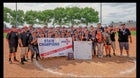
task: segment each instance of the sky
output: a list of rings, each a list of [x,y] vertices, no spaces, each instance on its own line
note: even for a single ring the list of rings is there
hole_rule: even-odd
[[[136,21],[136,3],[102,3],[102,23],[105,24],[109,24],[113,21],[114,22],[118,22],[122,21],[123,22],[127,22],[128,20],[132,20]],[[71,7],[75,6],[83,8],[85,7],[89,7],[93,8],[97,11],[99,12],[99,18],[100,16],[100,3],[17,3],[17,9],[19,9],[24,11],[25,12],[31,10],[40,11],[48,9],[54,9],[58,7]],[[13,10],[15,10],[16,9],[15,5],[16,7],[15,3],[4,3],[4,7],[7,7]]]

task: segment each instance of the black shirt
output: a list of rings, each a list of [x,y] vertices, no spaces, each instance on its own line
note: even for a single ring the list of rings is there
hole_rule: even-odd
[[[19,33],[15,32],[12,31],[8,33],[6,38],[8,39],[9,47],[17,47],[18,45],[18,34]]]
[[[115,35],[116,31],[115,33],[112,29],[110,32],[110,35],[111,41],[115,41]]]
[[[19,39],[21,39],[21,41],[23,45],[23,47],[28,47],[29,42],[28,44],[29,40],[28,42],[30,34],[29,32],[22,32],[21,34],[20,32]]]
[[[128,42],[128,36],[132,34],[130,33],[129,29],[125,28],[127,29],[122,30],[124,29],[119,29],[118,34],[119,38],[118,41],[121,42]]]

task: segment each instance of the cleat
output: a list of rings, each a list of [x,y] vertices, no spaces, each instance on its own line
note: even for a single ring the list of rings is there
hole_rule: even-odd
[[[117,54],[113,53],[114,56],[117,56],[115,55]]]
[[[14,62],[20,62],[16,59],[14,59]]]
[[[10,64],[12,64],[12,61],[9,61]]]

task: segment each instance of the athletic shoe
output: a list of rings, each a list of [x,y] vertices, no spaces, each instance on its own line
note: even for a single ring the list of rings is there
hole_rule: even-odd
[[[110,53],[108,56],[111,57]]]
[[[97,56],[100,58],[103,58],[103,56],[101,55]]]
[[[24,65],[24,62],[20,62],[20,64]]]
[[[94,57],[96,57],[96,55],[91,55]]]
[[[117,56],[115,55],[117,54],[113,53],[114,56]]]
[[[101,58],[103,58],[102,54],[100,57]]]
[[[25,58],[23,61],[28,62]]]
[[[109,55],[104,56],[107,57],[109,57]]]
[[[100,55],[98,55],[98,58],[100,58]]]
[[[37,61],[40,59],[36,58]]]
[[[23,66],[24,62],[24,58],[21,58],[21,60],[20,64],[22,64]]]
[[[9,60],[9,63],[12,64],[12,62],[13,61]]]
[[[14,59],[14,62],[20,62],[16,59]]]

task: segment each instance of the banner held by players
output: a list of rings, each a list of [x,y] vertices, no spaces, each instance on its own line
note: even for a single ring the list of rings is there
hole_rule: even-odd
[[[41,57],[46,57],[44,58],[48,57],[61,56],[67,56],[68,54],[68,52],[72,52],[72,38],[38,38],[38,40],[39,52]]]

